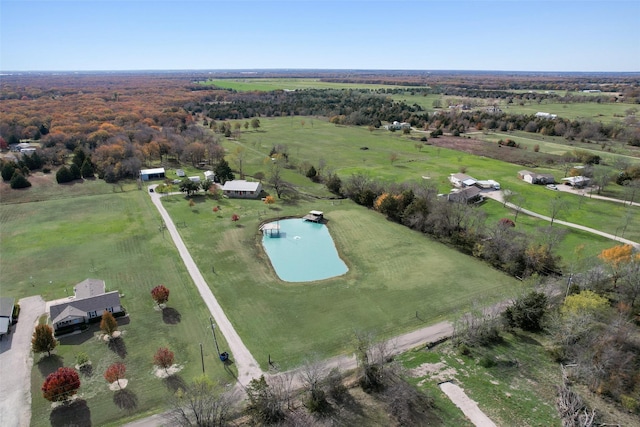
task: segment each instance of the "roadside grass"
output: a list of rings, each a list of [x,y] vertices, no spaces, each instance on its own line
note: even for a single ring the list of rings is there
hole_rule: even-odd
[[[130,317],[120,319],[123,341],[111,350],[108,344],[97,339],[99,327],[95,323],[84,333],[62,338],[51,359],[35,354],[32,375],[32,426],[42,426],[60,422],[60,410],[52,412],[50,403],[41,396],[40,388],[46,375],[59,366],[74,366],[76,354],[86,352],[92,362],[93,372],[91,376],[81,375],[80,397],[86,401],[81,412],[90,418],[91,425],[121,425],[127,420],[162,411],[166,408],[169,390],[202,374],[199,344],[203,342],[206,374],[215,381],[233,383],[233,379],[224,369],[216,354],[209,323],[209,314],[168,236],[164,237],[158,230],[159,216],[145,191],[129,191],[113,194],[107,183],[90,197],[82,191],[76,198],[63,187],[58,195],[52,190],[47,201],[0,205],[2,236],[0,274],[3,295],[12,295],[17,299],[39,293],[46,300],[62,298],[73,293],[73,286],[88,277],[104,279],[109,290],[117,290],[123,295],[122,302]],[[163,381],[153,375],[153,354],[162,345],[174,351],[177,363],[184,367],[171,382]],[[129,383],[125,393],[111,392],[102,375],[109,364],[120,359],[126,364]],[[164,283],[171,291],[167,311],[157,311],[150,296],[151,287]],[[223,336],[218,335],[221,350],[228,348]]]
[[[439,382],[450,380],[459,385],[497,425],[540,426],[561,426],[554,403],[556,392],[555,385],[560,383],[560,370],[557,364],[552,361],[545,349],[542,337],[526,333],[502,333],[504,339],[501,343],[478,349],[474,349],[471,357],[459,354],[448,342],[429,350],[416,350],[401,355],[399,359],[405,368],[412,369],[416,376],[409,380],[439,400],[438,406],[446,408],[447,397],[438,387]],[[429,364],[431,373],[417,371]],[[460,411],[454,407],[449,412]]]
[[[179,229],[183,239],[228,316],[256,359],[267,370],[269,357],[282,369],[298,366],[312,354],[317,354],[319,359],[353,352],[353,335],[355,331],[373,331],[380,339],[389,337],[449,318],[456,312],[468,310],[473,302],[481,300],[488,304],[509,297],[516,291],[517,281],[475,259],[395,223],[389,222],[381,215],[345,200],[337,202],[328,200],[302,199],[289,203],[280,201],[270,208],[258,200],[223,199],[218,201],[200,195],[193,210],[183,195],[163,197],[163,202],[175,222],[186,224]],[[300,217],[313,209],[324,210],[330,232],[340,255],[350,269],[344,276],[317,282],[293,283],[283,282],[276,276],[262,247],[258,226],[263,221],[289,216]],[[240,219],[236,225],[230,219],[233,214],[238,214]],[[215,205],[222,209],[215,214],[212,210]]]

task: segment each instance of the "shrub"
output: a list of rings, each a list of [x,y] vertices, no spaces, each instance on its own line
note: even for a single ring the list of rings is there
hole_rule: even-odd
[[[86,364],[89,363],[89,357],[87,353],[85,352],[79,352],[76,356],[76,364],[81,367]]]
[[[31,187],[32,184],[28,181],[26,177],[20,173],[16,172],[15,172],[10,182],[10,186],[12,189],[16,189],[25,188]]]
[[[78,373],[74,369],[66,367],[60,367],[58,370],[48,375],[41,388],[44,398],[52,402],[64,401],[76,394],[80,386],[80,381]]]

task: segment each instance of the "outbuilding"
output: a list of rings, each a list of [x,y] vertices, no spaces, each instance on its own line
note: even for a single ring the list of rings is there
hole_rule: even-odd
[[[0,337],[9,333],[11,324],[13,323],[13,314],[15,302],[15,298],[5,297],[0,297]]]
[[[165,169],[163,168],[154,168],[152,169],[144,169],[140,170],[140,179],[143,181],[147,181],[155,179],[164,179],[165,177]]]

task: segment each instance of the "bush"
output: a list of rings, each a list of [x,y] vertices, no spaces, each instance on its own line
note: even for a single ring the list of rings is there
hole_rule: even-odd
[[[518,299],[504,311],[502,315],[509,327],[516,327],[528,331],[536,332],[542,330],[542,321],[547,309],[547,298],[545,294],[534,291],[525,296]]]
[[[73,176],[69,170],[66,166],[63,166],[57,171],[56,176],[56,181],[60,184],[70,182],[74,179]]]
[[[12,189],[28,188],[32,185],[21,173],[15,172],[12,178],[11,177],[10,185]]]

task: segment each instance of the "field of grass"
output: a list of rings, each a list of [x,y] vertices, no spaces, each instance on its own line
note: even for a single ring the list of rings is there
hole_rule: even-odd
[[[438,382],[452,380],[462,388],[497,425],[540,426],[561,426],[555,406],[556,385],[560,380],[560,368],[550,358],[538,336],[527,334],[520,335],[504,334],[503,342],[480,350],[471,357],[459,355],[448,343],[430,350],[417,350],[403,354],[400,359],[404,366],[417,373],[421,367],[431,366],[432,374],[417,374],[411,381],[440,401],[439,406],[443,407],[448,399],[438,387]],[[438,370],[436,364],[444,364]]]
[[[347,201],[300,200],[292,204],[277,204],[272,210],[258,200],[209,199],[197,196],[195,208],[190,208],[183,195],[164,197],[164,203],[175,222],[184,222],[188,225],[179,231],[225,311],[258,362],[266,369],[269,356],[283,368],[295,367],[315,352],[321,358],[351,352],[353,331],[374,331],[380,338],[392,336],[457,315],[462,310],[468,309],[474,301],[482,300],[491,303],[514,293],[517,281],[469,257],[397,224],[391,223],[378,214]],[[312,209],[323,210],[329,221],[328,226],[339,252],[350,271],[343,276],[319,282],[287,283],[277,279],[262,248],[258,227],[261,221],[282,216],[302,216]],[[233,224],[230,218],[235,213],[240,216],[239,224]],[[212,213],[213,206],[220,206],[221,212]]]
[[[124,347],[111,351],[105,343],[97,340],[98,329],[95,324],[85,333],[61,339],[53,357],[41,359],[36,354],[32,377],[32,426],[57,425],[66,415],[57,411],[52,414],[50,403],[41,397],[40,388],[47,374],[60,366],[74,366],[77,353],[86,351],[93,364],[93,375],[81,377],[80,397],[86,401],[85,410],[78,411],[79,425],[85,425],[89,416],[92,425],[121,425],[124,420],[162,411],[166,404],[169,390],[182,380],[188,382],[202,373],[199,343],[203,343],[207,376],[216,381],[233,382],[233,378],[225,371],[217,357],[209,324],[209,315],[169,237],[158,232],[159,216],[145,191],[134,190],[135,186],[124,186],[125,192],[113,193],[109,185],[98,181],[85,184],[76,183],[73,187],[79,194],[76,198],[67,186],[54,186],[41,196],[49,196],[49,200],[0,205],[0,223],[2,227],[2,238],[0,272],[2,294],[19,298],[40,293],[45,300],[61,298],[72,293],[74,284],[89,277],[104,279],[109,290],[118,290],[123,294],[122,303],[130,315],[120,328],[124,331]],[[152,371],[153,354],[160,346],[166,346],[175,352],[176,362],[185,366],[172,383],[154,377]],[[124,394],[111,392],[102,375],[108,364],[121,359],[126,365],[129,384]],[[167,312],[155,311],[149,292],[156,284],[165,284],[171,291]],[[224,337],[218,336],[222,348],[226,348]]]
[[[231,152],[239,146],[245,146],[244,170],[249,176],[258,171],[269,173],[265,161],[271,148],[277,144],[287,144],[291,162],[298,164],[306,161],[315,166],[324,163],[327,170],[334,171],[344,179],[355,173],[362,173],[383,182],[419,182],[437,185],[440,192],[448,192],[451,186],[447,179],[450,173],[455,173],[464,168],[468,174],[478,179],[494,179],[501,183],[503,189],[507,189],[524,197],[523,208],[550,216],[552,198],[559,197],[566,202],[566,208],[559,213],[557,218],[618,235],[627,223],[624,237],[634,241],[640,241],[640,222],[632,219],[638,216],[637,209],[626,207],[619,203],[609,202],[567,193],[552,192],[541,186],[534,186],[517,179],[517,173],[521,166],[443,148],[427,145],[418,150],[415,145],[418,141],[399,134],[381,130],[370,131],[363,127],[336,126],[316,118],[295,118],[261,119],[261,129],[242,133],[239,140],[227,140],[223,142]],[[305,192],[319,196],[327,194],[322,186],[313,183],[296,170],[285,170],[285,179],[293,183]],[[602,239],[580,232],[571,231],[565,241],[584,245],[595,250],[594,241],[599,248]],[[535,170],[541,173],[552,173],[559,178],[565,174],[558,169],[540,167]],[[571,253],[573,248],[562,246],[563,254]],[[505,209],[500,217],[514,214]],[[229,155],[230,163],[234,165],[233,156]],[[396,161],[391,161],[392,154],[398,157]],[[617,187],[613,182],[609,187]]]
[[[354,88],[375,90],[383,88],[400,88],[403,86],[371,84],[338,83],[324,82],[318,79],[304,78],[252,78],[242,79],[235,78],[233,79],[220,79],[210,80],[200,83],[206,85],[214,85],[220,88],[231,89],[242,92],[245,91],[262,91],[285,90],[308,89],[356,89]]]

